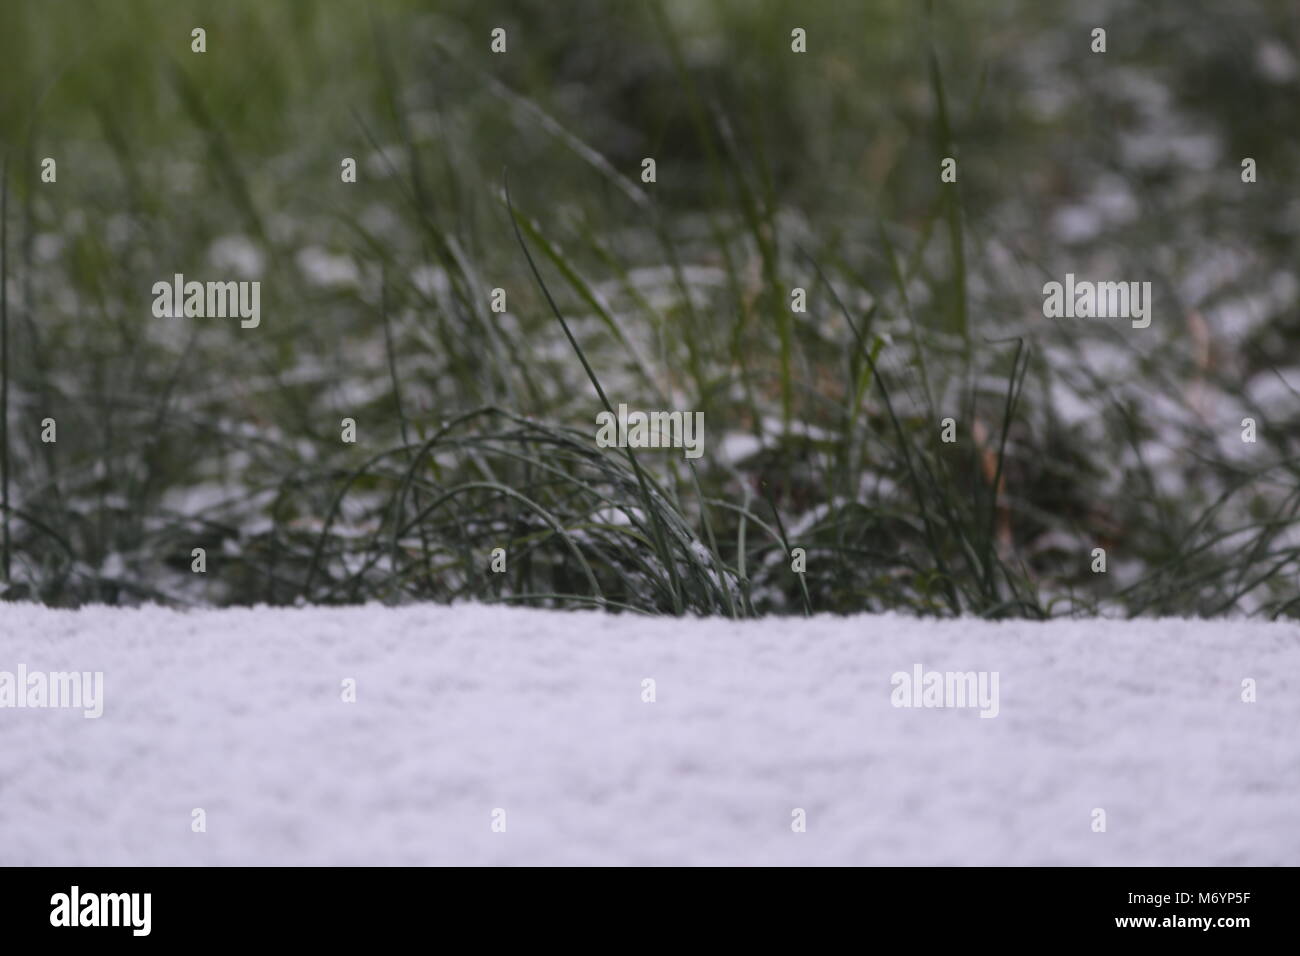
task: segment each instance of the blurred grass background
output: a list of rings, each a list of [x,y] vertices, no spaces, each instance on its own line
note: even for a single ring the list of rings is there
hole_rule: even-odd
[[[273,603],[462,598],[733,615],[888,609],[986,615],[1300,613],[1300,402],[1295,105],[1300,87],[1300,10],[1288,2],[980,2],[168,3],[8,4],[1,40],[0,139],[7,163],[6,276],[10,598],[79,602]],[[675,453],[596,449],[594,415],[602,406],[584,359],[613,405],[705,411],[707,452],[693,470]],[[1154,283],[1154,323],[1043,319],[1041,285],[1064,274]],[[190,279],[260,279],[263,321],[153,318],[151,285],[180,272]],[[958,158],[958,183],[939,182],[942,157]],[[507,548],[508,572],[488,572],[492,548]],[[358,444],[340,442],[341,418],[357,420]],[[492,28],[507,30],[508,53],[489,52]],[[39,182],[45,156],[58,160],[58,183]],[[792,28],[807,30],[808,54],[790,52]],[[1240,182],[1244,156],[1259,162],[1259,182]],[[357,159],[358,183],[340,182],[342,158]],[[507,314],[488,310],[493,287],[507,290]],[[1259,421],[1259,442],[1240,441],[1245,416]],[[958,442],[938,441],[944,417],[957,420]],[[793,288],[808,290],[808,313],[790,311]],[[1089,50],[1095,26],[1108,29],[1106,54]],[[58,421],[57,444],[39,440],[44,417]],[[657,159],[657,183],[639,181],[645,156]],[[190,52],[192,28],[206,29],[207,53]],[[207,549],[207,572],[190,571],[194,547]],[[1095,547],[1107,549],[1107,574],[1091,572]],[[806,573],[791,570],[793,547],[807,552]]]

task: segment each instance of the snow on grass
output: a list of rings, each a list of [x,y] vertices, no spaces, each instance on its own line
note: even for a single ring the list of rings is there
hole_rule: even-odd
[[[1298,864],[1300,858],[1300,628],[1286,624],[1181,621],[939,622],[892,616],[731,621],[659,619],[465,605],[198,611],[90,608],[76,612],[0,604],[0,671],[103,671],[104,715],[86,720],[78,710],[0,709],[0,864]],[[924,670],[999,672],[999,716],[984,720],[975,709],[910,709],[891,706],[892,674]],[[340,700],[344,678],[357,680],[357,703]],[[807,811],[807,833],[791,832],[793,809]],[[1244,678],[1257,681],[1257,703],[1240,700]],[[206,811],[207,832],[191,832],[193,809]],[[1091,830],[1093,808],[1107,812],[1106,833]],[[491,832],[495,808],[506,810],[506,833]],[[645,678],[655,680],[656,702],[641,702]]]

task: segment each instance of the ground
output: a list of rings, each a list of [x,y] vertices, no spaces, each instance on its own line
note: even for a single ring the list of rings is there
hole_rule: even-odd
[[[895,616],[776,618],[741,623],[516,609],[478,605],[176,611],[157,608],[60,610],[0,604],[0,671],[103,671],[103,716],[87,720],[79,710],[0,709],[0,864],[1299,864],[1300,845],[1300,629],[1292,624],[1186,620],[1013,622],[937,621]],[[974,709],[895,708],[890,678],[919,664],[927,671],[998,671],[999,714],[986,720]],[[795,809],[806,812],[806,833],[791,829]],[[1106,832],[1093,830],[1094,809],[1106,811]],[[205,811],[206,832],[191,830],[196,808]],[[1256,702],[1242,701],[1245,679],[1255,681]],[[346,679],[355,680],[356,701],[343,702]],[[505,810],[505,832],[492,831],[496,810]],[[645,679],[654,680],[654,702],[643,701]]]

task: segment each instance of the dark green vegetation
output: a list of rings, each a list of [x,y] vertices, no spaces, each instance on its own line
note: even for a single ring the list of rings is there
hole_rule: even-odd
[[[1300,16],[1292,2],[1114,2],[1094,16],[1087,3],[743,2],[158,3],[10,3],[0,35],[0,137],[6,160],[7,596],[48,601],[325,602],[459,598],[734,615],[899,609],[938,614],[1300,614],[1300,342],[1296,104],[1300,99]],[[705,457],[596,448],[594,417],[606,404],[705,411]],[[1066,274],[1154,283],[1154,323],[1043,319],[1041,285]],[[243,330],[237,320],[154,318],[150,287],[172,277],[261,280],[261,327]],[[488,573],[492,548],[507,548],[508,573]],[[940,183],[942,157],[958,158],[958,183]],[[1090,52],[1092,27],[1108,28],[1108,53]],[[339,182],[342,158],[357,158],[359,182]],[[507,29],[508,53],[489,53],[489,32]],[[39,182],[43,157],[58,160],[58,183]],[[790,52],[793,27],[807,29],[809,53]],[[489,311],[492,288],[507,290],[508,314]],[[1259,182],[1240,182],[1244,156],[1258,160]],[[190,52],[192,27],[207,29],[207,53]],[[358,443],[339,441],[343,417],[356,419]],[[1243,417],[1258,420],[1258,443],[1241,442]],[[640,182],[644,156],[657,159],[657,183]],[[190,572],[194,547],[207,549],[207,574]],[[807,574],[790,571],[793,547],[807,550]],[[1091,573],[1094,547],[1107,549],[1108,573]],[[957,443],[939,441],[945,417],[957,420]],[[44,418],[57,420],[57,444],[40,441]],[[794,288],[807,290],[807,313],[790,311]]]

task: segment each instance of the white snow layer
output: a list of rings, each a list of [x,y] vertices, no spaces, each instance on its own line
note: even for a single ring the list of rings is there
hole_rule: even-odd
[[[467,605],[198,611],[92,608],[74,612],[0,604],[0,672],[103,671],[103,716],[91,720],[75,709],[0,708],[0,864],[1300,864],[1300,629],[1293,625],[1218,621],[937,622],[895,616],[727,621],[658,619]],[[976,709],[894,707],[891,677],[919,665],[926,671],[998,671],[999,714],[982,719]],[[356,680],[356,703],[341,700],[347,678]],[[1256,683],[1257,702],[1242,701],[1247,678]],[[792,829],[796,808],[806,813],[806,833]],[[206,833],[191,828],[197,807],[206,815]],[[1095,809],[1105,810],[1106,832],[1094,832]],[[654,680],[655,702],[642,702],[646,678]],[[504,810],[505,832],[491,827],[497,810]]]

